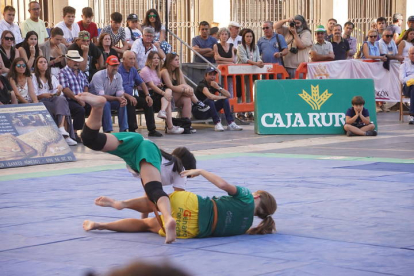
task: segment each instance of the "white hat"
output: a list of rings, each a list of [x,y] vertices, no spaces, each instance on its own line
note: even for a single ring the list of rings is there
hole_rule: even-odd
[[[74,61],[81,62],[84,60],[83,57],[82,58],[77,50],[69,50],[67,54],[66,53],[65,57]]]
[[[241,28],[241,25],[238,23],[234,21],[231,21],[228,26],[228,27],[232,27],[233,26],[239,28]]]

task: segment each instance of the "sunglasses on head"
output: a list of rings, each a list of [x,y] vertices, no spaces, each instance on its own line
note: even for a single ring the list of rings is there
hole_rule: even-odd
[[[8,36],[4,37],[5,40],[14,41],[14,37],[6,37]]]
[[[393,36],[393,35],[383,35],[388,38],[394,37]]]
[[[26,68],[26,64],[16,64],[16,67],[19,68]]]
[[[263,27],[262,29],[264,30],[269,29],[271,28],[269,27]]]
[[[155,15],[148,15],[149,18],[156,18],[158,16],[154,14]]]

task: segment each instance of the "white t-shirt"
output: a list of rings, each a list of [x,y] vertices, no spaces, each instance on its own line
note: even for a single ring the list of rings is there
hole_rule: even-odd
[[[138,39],[142,38],[142,34],[140,30],[139,29],[129,29],[127,26],[125,29],[125,38],[127,42],[131,47],[134,42],[135,41],[131,39],[131,30],[132,30],[133,35],[134,33],[135,40]]]
[[[54,75],[50,76],[52,77],[52,88],[49,88],[48,82],[44,83],[41,79],[39,79],[44,87],[40,88],[39,87],[36,76],[33,73],[32,75],[32,80],[34,88],[35,94],[38,96],[42,94],[47,93],[56,94],[57,92],[57,88],[59,84],[58,80],[57,79]]]
[[[186,188],[187,177],[181,177],[179,173],[177,172],[172,172],[174,164],[173,163],[169,165],[167,164],[171,161],[169,161],[162,157],[161,168],[161,181],[163,186],[170,185],[171,185],[175,188],[179,188],[184,189]],[[130,167],[127,164],[127,170],[131,172],[134,177],[140,178],[140,174],[135,171]]]
[[[237,37],[233,39],[234,38],[229,37],[227,41],[227,43],[229,43],[233,44],[233,49],[236,50],[237,50],[238,46],[242,44],[242,36],[238,35]],[[235,54],[233,55],[234,63],[238,62],[237,61],[237,55]]]
[[[74,39],[77,38],[80,31],[79,25],[75,22],[72,25],[72,30],[69,29],[66,25],[64,21],[61,21],[54,26],[57,27],[61,28],[64,34],[64,37],[68,43],[73,43],[75,42]]]
[[[144,45],[143,44],[142,39],[138,39],[136,40],[135,40],[131,48],[131,51],[135,52],[139,69],[145,68],[144,67],[148,56],[151,50],[152,51],[158,52],[158,50],[155,45],[152,45],[152,49],[151,47],[147,52]]]

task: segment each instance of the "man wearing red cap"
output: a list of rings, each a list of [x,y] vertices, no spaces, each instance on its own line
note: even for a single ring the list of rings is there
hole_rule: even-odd
[[[124,89],[121,75],[118,72],[120,62],[116,56],[112,55],[106,59],[107,69],[99,71],[94,75],[90,84],[90,92],[94,94],[102,96],[106,98],[106,102],[104,108],[102,122],[102,128],[105,133],[109,133],[113,131],[111,115],[111,110],[118,110],[119,131],[124,132],[128,129],[128,125],[126,107],[127,102],[124,96]]]

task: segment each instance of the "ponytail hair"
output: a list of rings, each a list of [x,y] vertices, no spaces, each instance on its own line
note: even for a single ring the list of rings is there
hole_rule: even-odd
[[[254,215],[262,219],[262,220],[257,227],[250,228],[247,233],[251,235],[261,234],[271,234],[276,232],[276,228],[275,223],[271,215],[275,212],[277,208],[277,204],[275,198],[269,193],[265,191],[260,190],[256,192],[260,197],[261,200],[259,205],[256,207]]]
[[[166,165],[173,165],[173,167],[172,171],[175,172],[179,173],[183,171],[185,169],[189,170],[190,169],[195,169],[196,167],[196,160],[193,154],[185,147],[181,147],[177,148],[170,154],[164,151],[165,150],[160,150],[161,152],[162,157],[169,161]]]

